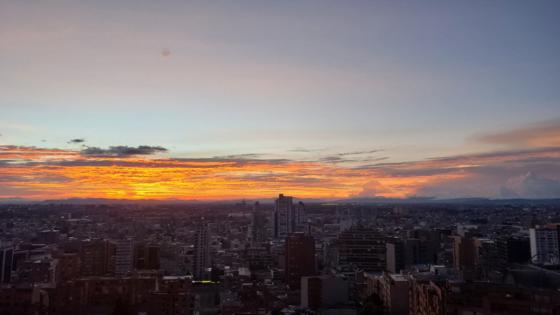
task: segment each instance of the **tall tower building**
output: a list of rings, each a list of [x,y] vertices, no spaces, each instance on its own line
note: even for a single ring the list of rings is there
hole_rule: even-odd
[[[251,220],[250,234],[249,235],[252,245],[256,245],[265,242],[267,237],[266,232],[267,232],[266,225],[266,217],[261,208],[259,202],[256,202],[254,205]]]
[[[274,238],[281,238],[285,237],[293,230],[292,225],[294,213],[293,197],[287,196],[280,194],[275,202],[274,221]]]
[[[300,288],[301,278],[305,276],[311,276],[315,275],[315,243],[313,237],[312,237],[301,232],[291,234],[286,238],[285,247],[285,269],[286,281],[290,288],[295,289]]]
[[[210,238],[207,224],[204,223],[199,225],[195,234],[194,245],[193,270],[193,274],[194,278],[199,280],[204,279],[208,277],[208,270],[211,266],[210,247]]]
[[[293,202],[293,197],[280,194],[275,203],[274,218],[274,238],[285,238],[288,234],[299,231],[304,231],[306,222],[305,206],[301,201],[295,206]]]
[[[469,271],[474,269],[478,262],[478,257],[480,242],[478,242],[476,238],[471,236],[467,234],[466,236],[456,235],[452,236],[453,244],[453,264],[455,269],[464,271],[465,270]]]
[[[295,230],[300,231],[301,231],[305,230],[306,226],[306,214],[305,207],[304,203],[301,201],[296,205],[295,210],[295,216],[294,218]]]
[[[406,265],[406,245],[404,241],[395,237],[394,239],[388,240],[386,244],[386,268],[389,272],[394,273],[399,273],[403,269],[405,269]]]

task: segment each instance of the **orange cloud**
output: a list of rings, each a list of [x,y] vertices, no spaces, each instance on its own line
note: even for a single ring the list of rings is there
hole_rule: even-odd
[[[483,173],[503,169],[513,169],[526,172],[526,168],[543,161],[557,167],[560,159],[560,149],[555,148],[521,151],[494,152],[482,154],[440,158],[404,163],[387,163],[357,166],[348,166],[318,161],[303,161],[228,157],[200,159],[149,158],[143,157],[108,157],[85,156],[76,151],[9,146],[0,146],[0,197],[5,198],[55,199],[64,198],[174,199],[200,199],[263,198],[273,196],[280,192],[291,194],[301,198],[341,198],[359,196],[405,197],[429,193],[451,184],[476,181]]]

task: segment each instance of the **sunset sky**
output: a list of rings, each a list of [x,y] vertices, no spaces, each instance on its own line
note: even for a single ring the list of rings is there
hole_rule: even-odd
[[[554,1],[140,1],[0,1],[0,198],[46,199],[73,198],[164,199],[209,199],[270,198],[281,192],[301,198],[414,197],[560,198],[560,1]]]

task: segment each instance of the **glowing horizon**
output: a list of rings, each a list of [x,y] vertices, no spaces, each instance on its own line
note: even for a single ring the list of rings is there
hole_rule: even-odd
[[[205,200],[269,198],[281,192],[303,198],[316,198],[387,197],[396,198],[419,197],[450,197],[455,195],[440,194],[439,190],[470,181],[474,183],[479,180],[479,190],[465,190],[465,196],[494,197],[508,189],[511,195],[501,197],[521,196],[534,187],[534,181],[542,185],[543,178],[525,172],[536,163],[556,163],[560,158],[560,147],[545,147],[522,151],[503,151],[397,163],[379,163],[363,165],[319,161],[302,161],[279,159],[262,159],[241,157],[175,158],[103,155],[88,156],[83,151],[11,146],[0,146],[0,198],[53,199],[78,198],[99,198],[140,200],[145,199]],[[516,181],[489,190],[486,177],[491,176],[490,169],[497,173],[513,167],[522,173]],[[528,197],[554,197],[545,194]],[[523,186],[533,183],[532,187]]]

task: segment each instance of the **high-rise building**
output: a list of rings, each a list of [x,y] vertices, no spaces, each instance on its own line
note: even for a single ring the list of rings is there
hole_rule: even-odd
[[[365,271],[374,272],[380,272],[386,269],[386,245],[385,238],[378,231],[360,226],[353,226],[353,227],[340,233],[336,241],[338,253],[338,265],[343,266],[352,266]]]
[[[309,308],[315,311],[346,303],[349,301],[349,288],[348,281],[338,277],[327,275],[318,276],[301,277],[301,306],[304,308]]]
[[[211,267],[210,244],[210,237],[207,223],[206,225],[204,222],[203,224],[199,224],[194,238],[193,269],[193,275],[195,279],[204,279],[208,277],[209,273],[208,271]]]
[[[495,240],[480,238],[477,241],[477,250],[478,254],[477,269],[479,274],[477,276],[481,277],[485,279],[490,279],[497,276],[496,281],[502,276],[494,272],[499,271],[500,263],[500,257],[497,244]]]
[[[156,270],[160,268],[160,247],[156,245],[150,244],[143,242],[139,242],[134,245],[134,268],[139,270],[146,269]]]
[[[64,282],[75,279],[79,276],[81,267],[81,263],[79,255],[76,253],[64,253],[57,256],[58,261],[57,270],[58,275],[56,280],[59,282]]]
[[[125,275],[133,270],[133,262],[134,244],[132,240],[120,240],[116,242],[115,261],[115,275],[120,276]]]
[[[489,282],[473,282],[425,280],[415,280],[411,282],[410,295],[410,311],[406,314],[415,315],[475,314],[555,314],[560,307],[560,293],[556,290],[545,290],[531,287]],[[534,279],[529,278],[530,282],[535,283]]]
[[[291,234],[286,238],[285,247],[285,269],[286,281],[291,288],[299,288],[301,284],[301,277],[315,275],[316,270],[315,253],[315,243],[313,237],[312,237],[301,232]]]
[[[110,242],[107,240],[102,240],[99,239],[95,240],[86,240],[81,242],[80,258],[81,264],[81,274],[84,276],[104,276],[114,272],[114,266],[115,244]]]
[[[254,246],[266,241],[266,231],[267,233],[266,224],[266,215],[262,210],[259,203],[260,202],[256,202],[253,207],[249,237],[250,237],[251,243]]]
[[[295,206],[294,227],[294,231],[305,231],[307,228],[307,220],[305,204],[301,201],[300,200],[296,206]]]
[[[398,273],[402,270],[410,266],[421,264],[433,264],[433,255],[425,253],[429,250],[430,244],[425,240],[413,238],[408,238],[402,239],[394,238],[387,241],[386,248],[387,270],[393,273]]]
[[[14,250],[13,246],[7,246],[3,247],[0,247],[0,283],[9,283],[11,278],[11,272],[13,268],[13,262]]]
[[[289,233],[293,232],[293,228],[292,221],[293,223],[294,212],[293,197],[287,196],[280,194],[275,202],[274,219],[274,238],[281,238],[286,237]]]
[[[560,264],[560,224],[553,224],[545,226],[540,226],[530,229],[530,240],[531,258],[533,263],[543,265],[556,265]]]
[[[441,243],[442,239],[442,231],[435,229],[436,230],[428,229],[416,229],[409,232],[409,239],[414,239],[418,240],[418,252],[416,264],[435,264],[437,261],[437,254],[440,250]]]
[[[453,263],[454,267],[458,270],[472,270],[476,265],[478,261],[477,241],[475,237],[456,235],[451,237],[453,240]]]
[[[397,239],[392,239],[387,241],[386,246],[386,269],[393,273],[399,273],[403,269],[405,269],[406,263],[405,242],[401,240]]]
[[[531,260],[530,241],[529,237],[523,236],[509,236],[505,237],[501,237],[496,240],[497,249],[500,262],[500,269],[505,269],[509,264],[516,263],[526,263]]]
[[[301,201],[295,206],[293,202],[293,197],[280,194],[275,202],[274,219],[274,238],[284,238],[290,233],[304,231],[306,227],[306,220],[305,205]]]
[[[409,315],[409,277],[405,275],[384,273],[383,274],[367,276],[367,284],[369,291],[379,297],[384,307],[386,314],[405,315]]]
[[[58,242],[60,236],[60,232],[57,230],[44,230],[37,233],[37,239],[39,243],[50,244],[54,244]]]

